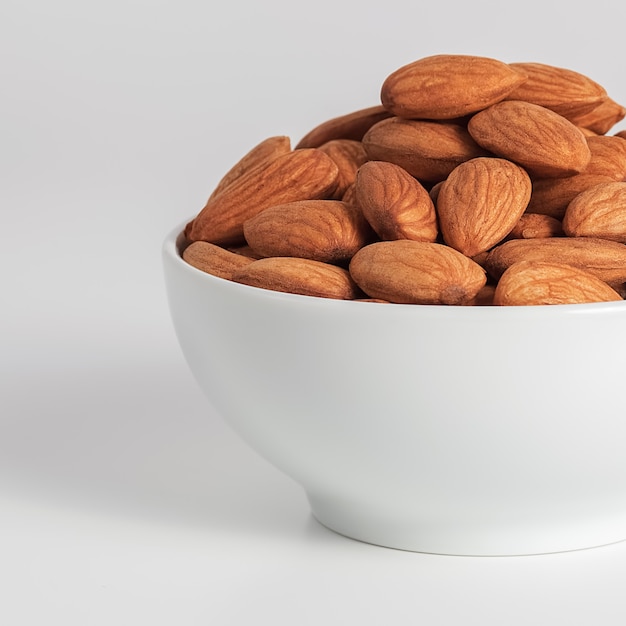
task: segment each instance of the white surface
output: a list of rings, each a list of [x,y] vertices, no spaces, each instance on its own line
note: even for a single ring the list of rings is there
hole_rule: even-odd
[[[277,1],[227,4],[131,0],[100,3],[4,0],[0,5],[0,261],[2,284],[0,308],[0,622],[13,625],[312,624],[599,624],[611,626],[624,623],[623,581],[626,568],[626,544],[544,557],[476,558],[436,557],[377,548],[339,537],[312,521],[302,491],[243,445],[206,404],[182,360],[167,312],[159,256],[162,239],[172,226],[199,209],[222,173],[258,140],[275,133],[299,137],[323,119],[371,104],[385,75],[405,62],[436,52],[465,52],[559,64],[587,73],[606,86],[616,100],[626,102],[623,32],[626,5],[596,1],[592,11],[572,11],[570,3],[524,3],[522,8],[494,2],[419,4],[322,1],[305,6]]]

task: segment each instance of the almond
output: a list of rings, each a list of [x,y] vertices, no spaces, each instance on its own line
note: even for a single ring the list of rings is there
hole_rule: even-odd
[[[450,119],[476,112],[500,101],[526,80],[525,75],[502,62],[491,58],[466,55],[447,55],[443,54],[423,58],[397,69],[385,79],[381,89],[381,100],[384,107],[395,115],[406,118],[437,119]]]
[[[527,102],[510,100],[496,104],[474,115],[468,123],[469,133],[478,144],[496,155],[510,160],[522,166],[532,175],[538,177],[559,177],[570,176],[585,170],[592,156],[586,138],[576,126],[558,114],[544,107]]]
[[[591,152],[591,159],[584,173],[606,176],[611,178],[616,181],[623,181],[626,177],[626,140],[618,136],[597,135],[586,139]]]
[[[510,266],[503,274],[496,287],[493,301],[495,305],[551,305],[617,301],[622,300],[621,296],[607,284],[591,273],[570,265],[550,262],[520,261]]]
[[[531,181],[525,170],[510,161],[498,158],[481,157],[467,161],[453,170],[440,189],[437,200],[437,209],[440,227],[445,243],[469,257],[475,256],[489,249],[499,242],[510,232],[526,209],[531,195]]]
[[[527,209],[528,213],[548,215],[558,220],[562,220],[568,205],[575,197],[584,191],[597,185],[614,181],[611,177],[602,175],[582,173],[571,177],[559,178],[535,179],[532,184],[533,188],[530,201]]]
[[[336,188],[332,198],[341,199],[347,190],[354,182],[358,168],[367,161],[368,157],[362,144],[360,141],[345,139],[331,140],[321,145],[319,149],[324,152],[333,159],[338,168],[338,174]]]
[[[486,263],[487,258],[489,254],[489,251],[485,251],[471,257],[472,260],[479,265],[484,268]]]
[[[458,305],[469,303],[479,292],[486,283],[486,276],[483,268],[457,251],[443,244],[405,240],[398,240],[372,243],[358,251],[350,262],[349,270],[355,282],[370,297],[397,303]]]
[[[614,126],[626,116],[626,108],[607,96],[598,106],[587,113],[572,117],[571,121],[577,125],[588,129],[600,135],[604,135]]]
[[[429,191],[429,194],[436,208],[438,196],[442,186],[445,181],[446,180],[443,180],[438,182],[431,187]]]
[[[445,179],[457,165],[472,158],[487,155],[486,151],[477,145],[464,126],[457,123],[416,120],[406,120],[395,117],[377,123],[364,136],[362,142],[370,160],[387,161],[400,166],[421,182],[437,182]]]
[[[509,100],[521,100],[533,103],[547,108],[565,117],[587,113],[599,105],[605,98],[607,94],[603,87],[583,74],[567,69],[539,63],[511,63],[510,67],[520,71],[528,78],[505,98]]]
[[[520,218],[518,222],[511,231],[508,236],[509,239],[523,239],[544,238],[564,236],[564,234],[561,221],[548,215],[531,213],[525,213]]]
[[[249,264],[253,260],[245,256],[227,250],[217,245],[201,241],[196,241],[187,246],[182,254],[184,260],[195,268],[218,277],[226,279],[232,279],[233,272]]]
[[[237,162],[221,179],[211,195],[209,199],[214,198],[243,174],[257,167],[263,166],[282,154],[288,154],[291,150],[291,143],[289,137],[285,136],[276,136],[265,139],[254,147]]]
[[[496,286],[493,284],[485,284],[473,299],[466,304],[476,306],[490,306],[494,304],[494,299]]]
[[[360,141],[367,130],[375,123],[392,115],[381,105],[377,105],[339,116],[325,121],[308,132],[296,145],[296,149],[319,147],[330,140],[339,139],[348,139]]]
[[[357,204],[356,200],[355,189],[355,183],[352,183],[345,191],[341,199],[344,202],[350,204],[355,205]]]
[[[593,237],[615,241],[626,244],[626,182],[612,182],[595,186],[583,192],[574,198],[567,207],[563,221],[563,228],[566,234],[571,237]]]
[[[611,285],[626,282],[626,245],[613,241],[594,238],[577,238],[564,237],[560,238],[528,239],[514,239],[504,242],[490,251],[485,262],[486,269],[493,278],[499,279],[506,269],[514,263],[524,260],[530,261],[551,262],[570,265],[586,270]]]
[[[354,299],[362,295],[351,278],[347,270],[330,264],[308,259],[285,257],[275,257],[256,260],[242,268],[233,274],[232,279],[236,282],[259,288],[302,295],[336,299]]]
[[[598,136],[598,133],[595,132],[590,129],[583,127],[579,125],[576,125],[586,138],[587,137]]]
[[[372,232],[360,209],[338,200],[307,200],[282,204],[270,207],[244,223],[244,234],[247,242],[254,252],[265,257],[298,257],[333,263],[349,260],[358,249],[370,242],[372,238]]]
[[[332,159],[325,153],[317,149],[304,149],[293,151],[275,158],[264,167],[255,168],[242,175],[214,198],[209,201],[193,221],[186,235],[192,240],[203,240],[218,244],[228,244],[237,243],[243,240],[243,223],[270,206],[292,201],[324,198],[333,192],[338,174],[338,168]]]
[[[245,244],[241,244],[243,245],[232,246],[225,249],[237,254],[253,259],[258,259],[263,257],[252,250],[249,245]]]
[[[380,161],[369,161],[359,168],[355,184],[355,198],[366,219],[380,238],[384,240],[405,239],[434,242],[438,235],[437,218],[434,205],[427,190],[412,176],[401,167],[391,163]]]

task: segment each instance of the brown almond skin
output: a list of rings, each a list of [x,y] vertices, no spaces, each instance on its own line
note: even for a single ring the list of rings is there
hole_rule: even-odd
[[[560,115],[544,107],[527,102],[510,100],[498,103],[474,115],[468,123],[468,131],[477,144],[499,156],[508,159],[524,167],[533,177],[560,177],[571,176],[585,170],[591,158],[591,153],[585,136],[576,126]]]
[[[616,136],[597,135],[587,138],[587,142],[591,152],[591,159],[584,173],[606,176],[616,181],[623,181],[626,177],[626,139]]]
[[[492,306],[494,303],[494,297],[495,293],[496,285],[488,283],[482,288],[472,300],[467,303],[468,305],[473,306]]]
[[[624,299],[626,299],[626,283],[617,283],[619,284],[614,284],[610,286]]]
[[[318,148],[330,156],[338,167],[338,174],[336,188],[333,195],[333,199],[341,199],[349,187],[354,183],[358,168],[367,161],[368,157],[363,145],[360,141],[345,139],[334,139],[323,144]]]
[[[480,266],[484,268],[485,267],[485,263],[489,253],[489,251],[485,251],[483,252],[478,254],[471,257],[473,261],[480,265]]]
[[[351,300],[363,295],[353,281],[347,270],[330,264],[308,259],[285,257],[272,257],[256,260],[233,273],[232,280],[239,283],[268,290],[325,298]]]
[[[433,202],[427,190],[412,176],[402,168],[392,163],[381,161],[368,161],[358,171],[355,184],[355,195],[356,201],[370,225],[382,240],[404,239],[435,242],[438,235],[437,217]]]
[[[587,128],[577,125],[576,125],[583,134],[585,137],[600,136],[595,132]]]
[[[364,136],[362,142],[370,160],[391,162],[401,167],[421,182],[437,182],[445,179],[457,165],[474,157],[485,156],[490,154],[475,143],[463,125],[457,123],[416,120],[407,120],[395,117],[375,124]]]
[[[526,80],[525,75],[500,61],[484,57],[465,55],[447,55],[443,54],[423,58],[397,69],[384,80],[381,90],[381,102],[387,110],[400,117],[440,120],[461,117],[480,110],[500,101]]]
[[[607,96],[598,106],[587,113],[571,117],[571,121],[577,125],[592,131],[599,135],[603,135],[609,132],[615,125],[626,117],[626,108]]]
[[[254,147],[239,160],[222,178],[210,196],[209,200],[216,196],[229,186],[242,175],[257,167],[262,167],[277,157],[290,152],[291,148],[290,138],[286,136],[274,136],[266,139],[261,142]]]
[[[243,223],[270,206],[293,201],[325,198],[333,193],[338,175],[337,165],[328,155],[317,149],[301,149],[277,157],[264,167],[254,169],[242,175],[217,196],[208,202],[193,221],[185,234],[193,241],[202,240],[221,245],[229,245],[243,242]]]
[[[594,237],[619,242],[626,245],[626,182],[612,182],[599,185],[585,191],[574,198],[567,207],[563,221],[563,228],[568,237]]]
[[[602,183],[613,182],[613,178],[603,175],[582,173],[571,177],[538,179],[533,180],[533,187],[530,201],[527,209],[528,213],[548,215],[558,220],[562,220],[568,205],[577,195],[590,188]]]
[[[524,213],[506,238],[511,239],[527,239],[557,237],[564,236],[564,233],[561,221],[548,215],[529,213]]]
[[[228,247],[229,248],[224,248],[232,252],[249,258],[255,260],[263,257],[252,250],[246,243],[241,245]]]
[[[521,100],[533,103],[547,108],[567,118],[587,113],[599,105],[606,97],[606,90],[600,85],[586,76],[575,71],[546,64],[521,62],[509,64],[512,68],[520,71],[527,77],[526,81],[519,86],[506,97],[507,100]]]
[[[396,303],[422,304],[466,305],[473,300],[486,283],[486,276],[483,268],[457,251],[443,244],[405,240],[375,242],[359,250],[350,262],[349,270],[356,284],[371,298],[381,299]]]
[[[200,241],[192,243],[186,247],[182,254],[184,260],[197,269],[218,277],[231,280],[234,272],[249,264],[253,259],[237,253],[230,251],[211,243]]]
[[[493,301],[495,305],[513,306],[573,304],[618,301],[622,300],[621,296],[607,284],[592,274],[584,270],[570,265],[549,262],[521,261],[510,266],[503,274],[496,287]]]
[[[443,180],[438,182],[431,187],[429,191],[429,194],[436,208],[437,202],[438,196],[442,186],[445,181],[446,180]]]
[[[299,141],[295,147],[297,149],[318,147],[329,141],[337,139],[347,139],[360,141],[367,130],[376,123],[391,115],[381,104],[351,112],[325,121],[311,130]]]
[[[341,199],[343,202],[357,206],[355,191],[355,183],[352,183],[345,191]]]
[[[513,239],[500,244],[490,251],[484,265],[490,276],[497,280],[501,277],[505,270],[514,263],[521,261],[555,262],[574,266],[587,271],[611,285],[626,282],[626,245],[614,241],[592,238],[557,237],[540,239]]]
[[[348,260],[362,247],[372,240],[373,233],[361,211],[353,205],[337,200],[304,200],[270,207],[244,223],[244,235],[251,249],[258,254],[265,257],[301,257],[329,263],[337,263]]]
[[[531,195],[531,179],[523,168],[505,159],[485,157],[480,157],[463,163],[453,170],[440,189],[437,199],[437,209],[440,227],[445,243],[469,257],[473,257],[489,249],[499,242],[511,231],[526,209]]]

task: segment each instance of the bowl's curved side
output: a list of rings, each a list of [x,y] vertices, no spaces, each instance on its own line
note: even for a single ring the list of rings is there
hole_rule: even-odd
[[[176,230],[165,242],[163,256],[170,310],[180,344],[191,370],[210,401],[251,446],[306,488],[315,516],[336,531],[362,540],[404,549],[453,554],[525,554],[578,548],[626,539],[626,459],[622,451],[626,433],[621,387],[626,364],[626,303],[548,307],[449,307],[345,302],[270,292],[216,278],[189,267],[176,251]]]

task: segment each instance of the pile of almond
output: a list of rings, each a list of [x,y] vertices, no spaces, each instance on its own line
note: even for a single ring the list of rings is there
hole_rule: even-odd
[[[328,120],[308,132],[293,149],[287,136],[270,137],[254,147],[226,173],[198,215],[187,225],[181,252],[186,262],[205,272],[240,283],[273,290],[318,297],[398,303],[461,305],[524,305],[563,304],[623,300],[626,295],[626,131],[608,134],[626,115],[626,109],[608,96],[605,88],[579,72],[538,63],[506,63],[490,58],[461,55],[438,55],[421,59],[395,70],[381,85],[381,104]]]

